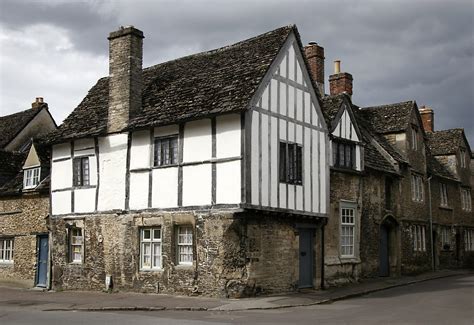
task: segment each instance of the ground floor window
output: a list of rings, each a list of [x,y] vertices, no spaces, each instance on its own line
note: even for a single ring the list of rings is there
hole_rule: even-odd
[[[351,208],[341,207],[340,211],[341,215],[341,224],[340,247],[341,257],[353,257],[354,255],[355,228],[355,208]]]
[[[450,249],[451,239],[451,231],[450,227],[442,227],[441,230],[441,241],[442,247],[444,250],[448,250]]]
[[[465,230],[464,234],[465,246],[465,251],[474,251],[474,229],[469,229],[471,230]]]
[[[183,265],[191,265],[193,261],[193,228],[190,226],[179,226],[177,234],[178,258],[178,264]]]
[[[154,228],[144,228],[140,230],[140,268],[143,270],[158,270],[162,268],[162,240],[161,227],[156,227]]]
[[[73,263],[82,263],[83,261],[83,229],[81,228],[75,228],[77,227],[70,229],[69,243],[70,257],[70,262]]]
[[[413,245],[414,251],[426,251],[426,227],[423,225],[413,225],[411,228],[411,233],[413,240]]]
[[[12,263],[13,261],[13,242],[14,244],[13,238],[0,238],[0,263]]]

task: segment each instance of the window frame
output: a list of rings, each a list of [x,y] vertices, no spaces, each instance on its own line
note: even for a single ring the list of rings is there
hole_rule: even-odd
[[[332,152],[333,150],[332,159],[332,163],[333,167],[347,169],[352,170],[356,170],[356,143],[348,141],[344,141],[337,139],[332,139]],[[343,158],[344,162],[342,164],[341,161]],[[349,163],[347,163],[348,159],[349,157]],[[349,156],[348,154],[349,151]]]
[[[34,166],[36,167],[32,167],[26,168],[24,169],[23,182],[23,188],[26,189],[32,189],[37,187],[40,181],[41,173],[41,167],[39,166]],[[35,175],[35,172],[37,172],[37,175]],[[34,179],[35,180],[37,181],[35,183]],[[31,182],[28,181],[30,180]]]
[[[139,267],[140,271],[159,271],[163,270],[163,255],[162,251],[163,233],[161,226],[154,226],[152,227],[144,227],[139,229],[139,263],[140,263]],[[149,257],[149,266],[144,264],[145,257]],[[149,245],[149,254],[145,254],[145,247]],[[154,265],[156,261],[155,259],[158,255],[159,266]],[[145,234],[148,230],[150,234],[149,238],[145,238]],[[159,238],[155,238],[155,231],[159,231]],[[155,247],[159,247],[158,254],[156,254]]]
[[[413,251],[416,252],[426,252],[426,226],[424,225],[412,225],[410,229],[412,235],[413,243]]]
[[[13,264],[14,262],[14,238],[12,237],[0,237],[0,264]],[[8,259],[6,258],[7,252],[9,253],[9,257]],[[8,249],[6,243],[9,242],[10,244]]]
[[[461,187],[461,209],[464,211],[468,212],[472,211],[472,205],[471,190],[472,189],[468,188]]]
[[[179,134],[168,135],[164,136],[154,137],[153,148],[153,166],[156,167],[170,166],[177,165],[179,161]],[[164,144],[167,140],[168,144],[167,150],[163,150],[163,144]],[[171,146],[175,143],[175,147]],[[167,155],[165,158],[163,154]]]
[[[339,245],[339,249],[341,258],[354,258],[356,249],[356,207],[351,205],[341,204],[339,214],[340,226]],[[353,215],[343,213],[346,211],[351,211]]]
[[[90,184],[90,163],[89,156],[83,157],[79,156],[81,157],[74,157],[73,160],[73,185],[74,187],[78,187],[89,186]]]
[[[193,266],[194,256],[193,250],[194,248],[194,230],[192,225],[180,225],[176,227],[176,259],[177,265],[188,266]],[[181,241],[182,237],[181,235],[190,236],[190,242],[188,237],[187,240],[189,241],[183,242]],[[185,248],[188,247],[188,253],[181,254],[180,248]],[[180,259],[182,255],[186,255],[191,259],[186,261]],[[187,230],[183,235],[181,232],[181,230]]]
[[[474,251],[474,229],[465,229],[464,232],[464,250],[467,251]]]
[[[448,207],[448,193],[447,184],[445,183],[439,183],[440,187],[440,206],[444,207]]]
[[[460,150],[460,167],[462,168],[466,168],[466,150],[462,148]]]
[[[441,245],[443,250],[450,250],[451,242],[451,231],[450,227],[443,226],[441,229]]]
[[[69,263],[72,264],[82,264],[84,260],[84,229],[80,227],[73,227],[69,229],[68,237],[69,235],[68,241],[69,259]],[[76,259],[75,256],[76,253],[74,249],[76,247],[80,248],[79,249],[78,251],[80,255],[80,259]],[[80,236],[74,233],[78,231],[80,231]]]
[[[304,159],[303,154],[303,145],[296,143],[283,141],[279,140],[279,182],[288,184],[297,185],[303,185],[303,163]]]
[[[412,195],[412,201],[417,202],[423,202],[424,200],[424,185],[423,178],[422,176],[418,174],[412,173],[411,181]]]
[[[415,151],[419,150],[418,149],[418,129],[416,126],[412,126],[411,129],[411,149]]]

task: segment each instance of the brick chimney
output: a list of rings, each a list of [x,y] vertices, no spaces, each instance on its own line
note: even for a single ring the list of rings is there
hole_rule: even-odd
[[[108,38],[109,42],[109,99],[107,129],[109,133],[119,132],[128,125],[130,117],[140,112],[142,104],[142,89],[143,85],[142,70],[143,42],[143,32],[131,26],[122,27],[118,30],[110,33]]]
[[[353,83],[353,78],[351,74],[344,72],[340,72],[340,60],[336,60],[334,63],[334,74],[329,77],[330,91],[330,95],[336,95],[342,93],[346,93],[352,97]]]
[[[43,97],[36,97],[35,102],[32,103],[31,106],[34,110],[35,109],[41,108],[45,106],[47,107],[49,105],[43,101]]]
[[[324,83],[325,79],[324,72],[324,59],[325,61],[324,52],[324,48],[320,46],[315,42],[311,42],[306,46],[304,48],[305,56],[309,65],[311,75],[313,79],[316,83],[319,90],[321,96],[325,96],[325,87]]]
[[[427,132],[433,132],[434,130],[434,113],[433,109],[427,106],[424,105],[419,108],[419,112],[421,116],[423,127],[426,133]]]

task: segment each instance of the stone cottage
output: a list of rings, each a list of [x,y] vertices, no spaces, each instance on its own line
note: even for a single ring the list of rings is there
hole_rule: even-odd
[[[324,285],[324,227],[327,222],[329,201],[328,129],[322,113],[318,85],[310,77],[300,38],[296,26],[287,26],[220,49],[189,56],[142,69],[142,32],[134,27],[124,27],[110,34],[110,75],[97,81],[84,99],[52,136],[51,213],[53,258],[52,281],[54,289],[93,289],[116,288],[124,290],[237,297],[261,292],[273,293]]]
[[[49,287],[49,272],[50,268],[49,251],[49,242],[47,220],[49,213],[49,168],[50,164],[49,147],[44,145],[33,139],[55,129],[56,125],[49,112],[47,104],[43,102],[42,98],[37,98],[30,109],[10,115],[0,117],[0,167],[0,282],[7,282],[28,287],[36,286],[43,287]]]

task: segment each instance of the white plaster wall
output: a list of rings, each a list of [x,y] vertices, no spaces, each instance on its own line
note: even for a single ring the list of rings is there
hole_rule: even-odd
[[[162,168],[153,170],[152,181],[152,207],[157,208],[163,208],[178,207],[178,167],[172,167],[170,168]],[[183,205],[186,205],[183,200]],[[208,181],[210,182],[210,177]]]
[[[287,88],[288,94],[287,92],[288,98],[288,117],[293,118],[295,117],[295,88],[291,86],[288,86]],[[291,67],[291,64],[290,65]]]
[[[90,179],[90,183],[89,184],[94,186],[97,185],[97,157],[95,156],[90,156],[89,159],[89,168],[90,176],[89,174]]]
[[[311,202],[312,198],[311,191],[311,163],[312,159],[311,154],[311,129],[307,128],[304,128],[304,139],[305,139],[303,147],[304,159],[303,182],[305,188],[304,195],[304,210],[311,211]]]
[[[319,133],[320,153],[320,160],[319,164],[320,172],[321,191],[320,198],[320,204],[321,208],[320,213],[327,213],[326,209],[327,197],[326,195],[328,195],[326,186],[327,184],[327,172],[326,163],[328,159],[326,149],[326,143],[327,139],[326,135],[322,132],[317,132]]]
[[[362,170],[361,165],[361,149],[359,145],[356,145],[355,150],[355,154],[356,170],[360,171]]]
[[[241,161],[231,161],[233,162],[221,163],[216,164],[216,204],[236,204],[241,202]]]
[[[86,189],[76,189],[74,192],[74,212],[77,213],[93,212],[95,209],[95,201],[96,189],[94,188],[90,188]]]
[[[54,215],[71,213],[71,191],[63,191],[59,192],[52,192],[51,196],[52,206],[52,214]]]
[[[99,150],[100,164],[99,162],[100,174],[99,198],[98,209],[101,211],[116,209],[125,209],[125,180],[126,168],[127,146],[127,134],[117,134],[101,138],[99,138]]]
[[[318,174],[319,170],[319,166],[318,143],[317,141],[318,137],[318,132],[314,130],[311,131],[313,139],[312,144],[312,150],[313,154],[311,162],[312,162],[312,173],[313,191],[312,196],[313,212],[320,213],[319,207],[320,195],[320,186],[319,181],[320,177]]]
[[[304,92],[304,120],[306,123],[310,123],[312,122],[311,119],[311,98],[309,93],[308,92]]]
[[[303,105],[303,91],[297,89],[296,92],[296,117],[299,121],[303,121],[304,108]]]
[[[130,168],[131,170],[139,168],[146,168],[150,167],[151,163],[151,159],[150,154],[151,156],[150,137],[150,130],[144,130],[132,133],[132,140],[130,156]]]
[[[277,136],[278,124],[278,119],[274,117],[271,117],[271,134],[270,138],[271,142],[271,155],[270,159],[271,177],[270,191],[271,196],[270,201],[270,206],[274,207],[278,207],[278,186],[279,182],[278,163],[278,152],[279,140]]]
[[[216,157],[219,158],[236,157],[241,155],[241,120],[240,115],[236,114],[231,114],[222,116],[216,118]]]
[[[210,159],[212,156],[212,143],[211,120],[209,119],[200,120],[186,123],[184,129],[183,161],[186,162],[201,161]]]
[[[143,209],[148,208],[148,203],[149,181],[149,171],[143,171],[141,172],[130,172],[130,189],[129,196],[130,194],[129,202],[129,206],[131,210]]]
[[[52,158],[53,160],[57,159],[68,158],[66,157],[71,157],[71,148],[69,143],[65,143],[61,144],[55,145],[53,147],[52,154]]]
[[[84,155],[95,154],[95,144],[94,139],[90,138],[76,140],[74,140],[74,154],[75,156]]]
[[[52,163],[51,176],[51,190],[61,189],[68,188],[72,187],[72,159],[67,159],[69,160],[64,160]]]
[[[262,145],[261,152],[261,162],[262,166],[261,171],[261,204],[264,206],[270,206],[269,197],[269,137],[268,135],[269,129],[268,125],[269,121],[268,115],[263,114],[260,116],[262,120],[261,125],[261,147]]]
[[[211,183],[212,176],[211,169],[211,164],[203,164],[201,165],[187,166],[183,167],[183,206],[210,205],[212,200]]]
[[[161,137],[173,135],[178,135],[179,131],[179,126],[177,125],[167,125],[169,126],[158,127],[154,129],[154,137]]]
[[[255,111],[252,112],[251,136],[252,140],[250,144],[251,150],[251,203],[255,205],[259,205],[259,158],[260,160],[259,153],[259,140],[258,142],[259,134],[259,113]]]

